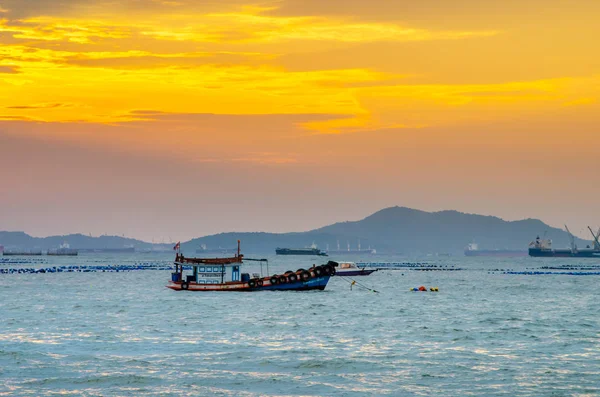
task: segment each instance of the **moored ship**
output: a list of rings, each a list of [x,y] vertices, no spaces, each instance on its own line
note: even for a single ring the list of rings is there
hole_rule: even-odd
[[[42,254],[42,250],[35,249],[21,250],[14,249],[8,250],[4,249],[3,254],[5,256],[41,256]]]
[[[571,248],[559,249],[554,249],[552,246],[552,240],[550,239],[540,238],[538,235],[535,240],[530,243],[529,248],[529,256],[536,257],[550,257],[573,258],[596,258],[600,259],[600,244],[599,240],[600,234],[600,229],[597,234],[593,232],[591,228],[588,227],[594,238],[593,247],[588,246],[585,248],[581,249],[576,246],[574,236],[570,233],[569,229],[565,226],[571,241]]]
[[[78,249],[79,252],[84,253],[135,253],[135,248],[132,246],[125,246],[127,247],[117,248],[84,248]]]
[[[321,266],[314,266],[307,270],[299,268],[296,272],[289,271],[280,275],[276,274],[264,276],[260,274],[241,273],[241,267],[243,263],[244,257],[240,252],[238,240],[238,247],[236,256],[228,258],[187,258],[178,252],[174,261],[175,268],[167,287],[177,291],[245,291],[250,292],[268,290],[274,291],[291,290],[297,291],[318,290],[324,290],[331,276],[335,274],[337,263],[331,261]],[[191,267],[192,273],[184,275],[184,267]]]
[[[224,248],[220,247],[216,248],[208,248],[206,244],[201,244],[200,248],[196,249],[196,254],[205,254],[203,255],[213,254],[230,255],[235,254],[236,250],[235,248]]]
[[[374,255],[378,252],[369,246],[367,249],[361,248],[361,244],[359,239],[357,249],[352,249],[349,242],[347,242],[347,249],[340,249],[339,240],[337,243],[337,249],[331,250],[327,249],[326,251],[328,255]]]
[[[491,257],[516,257],[527,256],[527,251],[523,250],[496,249],[479,249],[478,244],[474,243],[470,243],[464,250],[464,255],[470,257],[478,257],[482,256]]]
[[[303,248],[276,248],[276,255],[299,255],[320,256],[328,256],[328,254],[317,248],[317,246],[313,243],[311,247]]]
[[[52,256],[77,256],[78,254],[78,250],[76,249],[72,249],[69,244],[65,242],[65,243],[61,244],[58,249],[50,249],[47,251],[47,255]]]

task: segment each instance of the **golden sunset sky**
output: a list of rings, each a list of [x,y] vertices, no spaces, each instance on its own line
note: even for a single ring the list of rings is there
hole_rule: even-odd
[[[450,209],[498,216],[509,220],[536,217],[558,227],[567,222],[575,233],[587,237],[584,226],[599,226],[600,179],[598,175],[600,148],[600,0],[488,0],[269,0],[253,2],[240,0],[0,0],[0,230],[23,230],[37,236],[75,232],[121,234],[148,240],[166,238],[180,240],[223,231],[302,231],[337,221],[359,219],[386,206],[399,205],[428,210]]]

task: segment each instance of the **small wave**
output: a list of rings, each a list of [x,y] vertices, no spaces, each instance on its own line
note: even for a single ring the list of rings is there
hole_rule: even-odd
[[[71,377],[56,377],[41,379],[36,379],[23,382],[22,385],[33,386],[50,386],[62,384],[81,385],[145,385],[149,385],[160,381],[161,378],[134,374],[109,374],[107,375],[97,375],[86,377],[73,378]]]

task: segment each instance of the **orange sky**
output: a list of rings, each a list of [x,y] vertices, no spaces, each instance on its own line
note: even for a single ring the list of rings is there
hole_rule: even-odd
[[[326,0],[205,1],[187,0],[61,0],[0,0],[0,230],[24,230],[35,235],[76,232],[121,234],[148,239],[184,239],[216,232],[235,230],[299,231],[346,219],[358,219],[385,206],[400,205],[429,210],[450,209],[495,215],[508,219],[538,217],[558,227],[565,223],[585,237],[585,225],[598,226],[598,170],[600,105],[599,1],[592,0],[570,1],[556,0],[454,1]]]

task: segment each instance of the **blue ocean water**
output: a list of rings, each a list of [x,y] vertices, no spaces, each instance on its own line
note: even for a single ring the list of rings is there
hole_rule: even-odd
[[[230,396],[352,396],[382,395],[405,396],[595,396],[600,395],[600,275],[509,275],[498,269],[526,270],[565,265],[600,265],[598,260],[512,258],[449,258],[422,258],[426,263],[438,266],[436,271],[394,270],[381,271],[355,280],[381,292],[373,293],[334,276],[325,291],[298,292],[214,293],[177,292],[164,288],[171,273],[167,270],[121,272],[21,274],[0,274],[0,396],[136,396],[140,395],[179,396],[219,395]],[[99,265],[170,262],[171,256],[111,256],[83,255],[73,258],[48,258],[36,267],[67,265]],[[315,258],[270,256],[270,271],[274,273],[310,266]],[[409,292],[410,287],[437,286],[440,292]],[[2,268],[30,267],[34,264],[2,264]],[[407,258],[377,257],[381,261],[407,261]],[[439,271],[453,266],[465,270]],[[257,265],[248,265],[250,272],[259,270]]]

